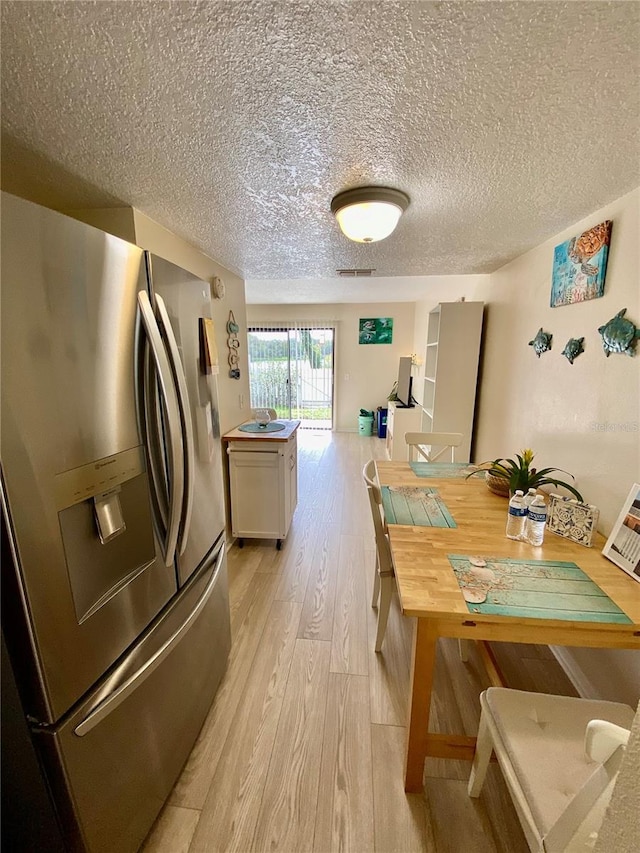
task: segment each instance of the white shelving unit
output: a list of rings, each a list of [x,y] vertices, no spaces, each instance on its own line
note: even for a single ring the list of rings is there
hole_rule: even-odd
[[[455,450],[455,461],[465,462],[470,460],[481,339],[484,303],[479,302],[439,303],[429,314],[425,351],[422,396],[421,421],[417,428],[425,432],[458,432],[464,435],[463,443]]]

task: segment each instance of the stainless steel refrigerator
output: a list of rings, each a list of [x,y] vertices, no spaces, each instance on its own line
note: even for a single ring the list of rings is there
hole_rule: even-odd
[[[201,338],[204,319],[210,318],[209,286],[188,273],[124,241],[62,215],[2,193],[2,403],[1,422],[3,582],[2,623],[25,714],[68,849],[115,853],[138,849],[172,787],[196,739],[226,667],[230,638],[216,376],[207,371]]]

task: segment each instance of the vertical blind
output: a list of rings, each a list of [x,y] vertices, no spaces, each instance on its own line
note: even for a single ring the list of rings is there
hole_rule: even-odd
[[[251,406],[276,408],[279,417],[300,419],[303,427],[331,429],[333,417],[333,386],[335,321],[290,321],[285,323],[250,324],[248,328],[248,346]]]

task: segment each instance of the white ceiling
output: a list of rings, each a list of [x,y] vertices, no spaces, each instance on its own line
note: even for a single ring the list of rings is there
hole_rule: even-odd
[[[487,273],[640,184],[640,5],[636,2],[299,2],[14,2],[2,1],[2,75],[3,185],[7,189],[57,207],[133,205],[249,280],[251,301],[318,301],[318,279],[334,276],[336,268],[373,267],[380,277]],[[412,201],[393,236],[375,245],[356,245],[343,238],[329,210],[331,196],[347,187],[369,183],[394,186],[408,193]],[[341,280],[334,285],[341,302],[366,292],[367,281]]]

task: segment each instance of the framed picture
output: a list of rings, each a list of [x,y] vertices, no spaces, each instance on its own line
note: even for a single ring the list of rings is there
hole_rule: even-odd
[[[550,306],[554,307],[581,302],[603,296],[609,247],[610,243],[612,222],[608,220],[555,247],[554,252]]]
[[[602,552],[607,558],[633,577],[636,581],[640,582],[640,484],[635,483],[631,489]]]
[[[393,335],[393,318],[372,318],[368,319],[359,319],[359,344],[391,344]]]

